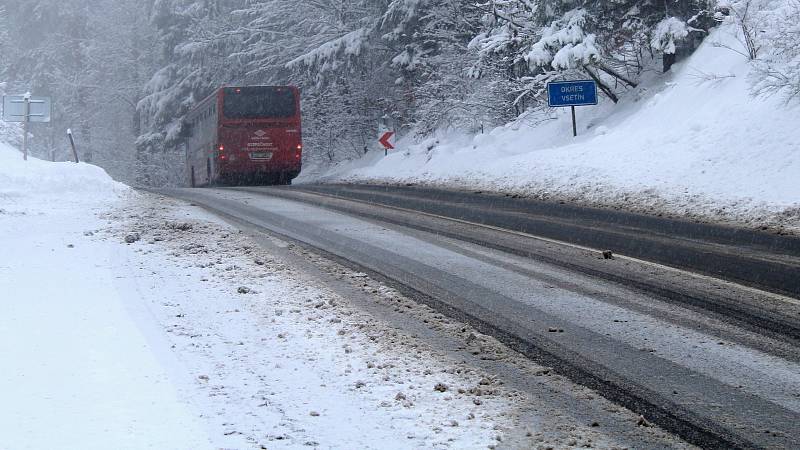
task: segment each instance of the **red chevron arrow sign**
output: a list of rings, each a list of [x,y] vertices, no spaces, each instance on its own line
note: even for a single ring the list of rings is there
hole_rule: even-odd
[[[395,132],[391,131],[392,132],[387,132],[379,139],[379,143],[383,145],[385,149],[394,149],[395,147],[391,144],[389,140],[394,136]]]

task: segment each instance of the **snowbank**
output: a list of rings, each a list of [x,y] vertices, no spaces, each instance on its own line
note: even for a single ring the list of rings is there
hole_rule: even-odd
[[[798,227],[800,208],[800,129],[797,125],[800,108],[783,105],[778,98],[752,98],[748,92],[747,75],[751,68],[745,57],[721,46],[714,42],[738,48],[735,27],[720,26],[690,58],[674,67],[670,74],[652,74],[638,89],[627,94],[617,106],[606,103],[594,108],[578,108],[579,138],[572,138],[568,107],[556,112],[557,118],[532,128],[519,122],[473,138],[452,138],[420,143],[400,142],[399,149],[385,159],[382,154],[334,167],[320,177],[328,181],[350,181],[415,182],[511,192],[547,199],[557,199],[634,210],[725,221],[755,226]]]
[[[112,201],[131,191],[127,186],[112,180],[104,170],[96,166],[83,163],[77,164],[66,162],[53,163],[30,157],[25,162],[20,151],[0,142],[0,208],[7,210],[12,209],[29,208],[35,205],[53,207],[64,204],[65,199],[74,200],[83,203],[97,204]]]
[[[0,411],[0,449],[78,448],[83,449],[134,448],[212,449],[201,420],[186,406],[147,338],[132,319],[115,284],[120,274],[114,258],[121,252],[118,241],[93,240],[92,235],[107,222],[99,216],[110,211],[120,197],[131,191],[123,185],[115,182],[101,169],[87,164],[51,163],[31,158],[25,163],[19,151],[0,143],[0,301],[0,390],[3,394],[3,407]]]

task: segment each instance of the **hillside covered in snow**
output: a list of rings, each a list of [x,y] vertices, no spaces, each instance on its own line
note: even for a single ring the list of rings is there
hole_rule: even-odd
[[[797,231],[800,220],[800,108],[779,96],[752,96],[752,63],[741,53],[740,30],[734,23],[717,27],[694,54],[665,73],[648,73],[639,87],[624,94],[616,105],[606,99],[599,106],[577,108],[578,138],[573,138],[568,107],[525,118],[481,135],[449,135],[416,142],[412,139],[401,140],[387,158],[379,151],[364,158],[338,165],[322,174],[310,174],[304,180],[412,183],[501,192],[557,201],[567,201],[637,211]]]

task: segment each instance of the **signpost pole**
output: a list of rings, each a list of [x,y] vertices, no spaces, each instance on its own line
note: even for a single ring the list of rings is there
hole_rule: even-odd
[[[571,106],[572,122],[573,133],[573,137],[577,137],[577,133],[576,118],[575,106]]]
[[[23,138],[23,157],[26,162],[28,158],[28,131],[30,115],[30,94],[28,93],[24,95],[24,99]]]
[[[577,80],[575,81],[551,82],[547,84],[548,98],[548,107],[571,107],[571,113],[573,137],[577,137],[576,106],[598,105],[597,89],[597,85],[595,81],[591,80]]]

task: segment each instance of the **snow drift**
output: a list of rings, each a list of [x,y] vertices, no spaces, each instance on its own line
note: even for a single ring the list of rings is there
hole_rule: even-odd
[[[84,163],[77,164],[68,162],[53,163],[30,157],[25,162],[21,152],[0,142],[0,208],[7,209],[12,206],[29,206],[33,203],[44,203],[51,207],[63,203],[58,200],[67,196],[82,203],[99,203],[113,201],[130,191],[129,187],[114,181],[102,168]]]
[[[617,106],[607,102],[595,108],[578,108],[579,138],[572,138],[569,108],[555,111],[555,118],[532,128],[522,120],[484,135],[427,140],[420,143],[401,141],[397,151],[385,158],[382,153],[330,169],[320,177],[328,181],[350,181],[413,182],[518,193],[544,199],[558,199],[603,206],[760,226],[800,229],[800,131],[797,107],[788,106],[776,98],[752,98],[747,80],[752,67],[744,56],[722,46],[737,48],[736,28],[727,24],[713,31],[691,58],[675,66],[669,74],[650,74],[638,88],[626,94]]]

